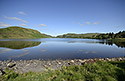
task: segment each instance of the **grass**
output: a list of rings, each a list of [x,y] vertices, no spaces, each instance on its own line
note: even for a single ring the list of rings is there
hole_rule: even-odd
[[[68,67],[64,66],[61,70],[52,70],[49,68],[46,70],[48,71],[36,73],[34,72],[30,72],[22,74],[19,74],[9,70],[6,70],[7,74],[0,76],[0,80],[3,81],[124,81],[125,79],[125,61],[117,62],[107,62],[97,61],[99,62],[88,64],[83,65],[85,66],[66,66]]]

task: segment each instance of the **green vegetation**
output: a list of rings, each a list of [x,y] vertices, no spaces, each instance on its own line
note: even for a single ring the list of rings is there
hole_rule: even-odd
[[[69,33],[67,34],[57,36],[57,38],[94,38],[101,33],[92,33],[80,34]]]
[[[109,39],[105,40],[107,41],[103,40],[100,42],[96,42],[102,44],[111,45],[112,46],[114,44],[118,47],[124,48],[125,46],[125,38],[120,38],[116,39]]]
[[[12,27],[5,28],[1,28],[0,31],[0,39],[28,39],[41,38],[46,38],[51,37],[51,36],[43,34],[42,34],[36,30],[25,28],[20,27],[16,26],[12,26]]]
[[[112,32],[113,33],[100,34],[97,36],[95,37],[98,39],[116,39],[125,38],[125,31],[120,32],[122,31],[119,32],[115,34]]]
[[[115,62],[105,62],[99,61],[95,63],[86,64],[83,66],[70,66],[64,67],[60,70],[52,70],[49,68],[46,70],[48,71],[36,73],[32,72],[25,73],[23,74],[19,74],[14,72],[10,70],[6,70],[6,74],[1,76],[0,75],[0,80],[3,81],[124,81],[125,77],[125,61]]]
[[[27,47],[31,47],[39,45],[41,42],[33,41],[0,41],[0,47],[4,47],[14,49],[22,49]]]

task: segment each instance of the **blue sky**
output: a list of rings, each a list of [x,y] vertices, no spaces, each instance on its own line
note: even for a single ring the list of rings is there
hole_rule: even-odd
[[[0,28],[11,26],[21,26],[25,28],[28,28],[35,29],[41,32],[42,33],[44,33],[55,36],[58,35],[66,33],[93,33],[97,32],[101,33],[110,32],[116,32],[120,31],[125,30],[125,0],[0,0]]]

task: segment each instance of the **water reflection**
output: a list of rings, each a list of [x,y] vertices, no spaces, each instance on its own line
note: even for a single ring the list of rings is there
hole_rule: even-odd
[[[31,52],[27,52],[25,53],[24,53],[20,55],[11,56],[10,58],[18,58],[26,55],[30,53]]]
[[[28,49],[24,49],[21,51],[30,51]]]
[[[46,49],[42,49],[39,51],[43,52],[48,51]]]
[[[32,41],[0,41],[0,47],[2,47],[14,49],[22,49],[24,48],[37,46],[42,42]],[[24,49],[24,51],[25,51],[25,50]]]
[[[13,50],[11,49],[7,49],[9,48],[5,49],[0,49],[0,55],[1,53],[5,53],[11,51]]]
[[[100,44],[104,44],[112,46],[114,44],[118,47],[125,48],[125,42],[115,41],[107,41],[103,42],[99,42]]]
[[[125,41],[111,41],[102,40],[98,41],[93,41],[95,42],[91,41],[93,42],[89,41],[90,42],[84,41],[69,41],[66,43],[95,43],[104,44],[112,46],[114,44],[118,47],[125,48]]]

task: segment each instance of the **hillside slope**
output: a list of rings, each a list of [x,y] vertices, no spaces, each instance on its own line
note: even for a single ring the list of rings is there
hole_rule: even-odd
[[[0,31],[0,39],[28,39],[41,38],[47,38],[51,37],[51,36],[43,34],[42,35],[39,31],[31,29],[24,28],[16,26],[12,26],[12,27],[5,28],[1,28]]]

